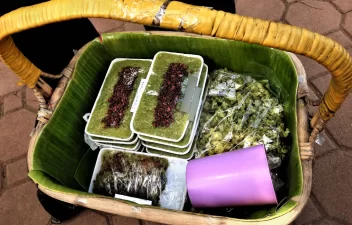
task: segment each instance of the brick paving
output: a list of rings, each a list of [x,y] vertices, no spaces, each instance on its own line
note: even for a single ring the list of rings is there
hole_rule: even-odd
[[[26,153],[29,141],[29,135],[34,125],[38,103],[30,89],[16,85],[17,79],[15,75],[0,62],[0,224],[15,225],[19,224],[38,225],[51,225],[50,217],[42,208],[35,195],[36,188],[26,175]],[[352,175],[352,98],[351,95],[328,125],[326,130],[322,135],[326,141],[323,146],[316,145],[316,156],[313,168],[314,173],[312,194],[305,209],[293,224],[298,225],[345,225],[352,224]],[[352,0],[236,0],[238,13],[244,15],[267,19],[304,27],[325,35],[339,42],[352,53]],[[85,209],[80,215],[62,224],[71,225],[89,224],[125,225],[158,225],[154,223],[100,213]],[[299,56],[303,63],[307,72],[312,98],[321,98],[329,83],[330,78],[327,70],[317,63],[303,56]],[[143,26],[122,22],[103,19],[91,19],[100,33],[130,30],[143,30]],[[310,107],[311,115],[317,107]]]

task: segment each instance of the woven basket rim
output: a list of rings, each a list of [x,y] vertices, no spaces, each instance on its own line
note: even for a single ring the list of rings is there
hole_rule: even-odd
[[[302,164],[303,178],[303,187],[302,194],[293,198],[298,204],[289,212],[281,216],[268,220],[263,219],[253,220],[244,220],[232,218],[220,217],[216,217],[191,213],[182,211],[171,211],[159,208],[143,208],[143,211],[136,213],[136,209],[125,203],[101,197],[85,197],[74,194],[64,193],[50,190],[39,184],[38,188],[46,194],[58,200],[88,208],[115,214],[117,210],[121,216],[133,217],[144,220],[149,220],[161,223],[178,224],[177,221],[184,223],[184,221],[190,221],[186,224],[208,224],[210,219],[215,221],[211,224],[225,224],[242,225],[252,224],[261,225],[284,224],[290,224],[299,214],[307,202],[311,191],[312,175],[312,162],[309,160],[301,160]],[[298,140],[300,144],[299,148],[301,151],[301,143],[307,144],[309,136],[308,127],[308,112],[306,103],[304,100],[308,93],[308,89],[306,73],[301,62],[295,54],[285,52],[291,59],[296,69],[299,79],[299,84],[297,92],[297,124]],[[36,127],[31,139],[28,151],[28,167],[30,171],[32,167],[31,164],[35,145],[41,131],[46,124],[39,122]],[[69,79],[66,77],[62,77],[58,86],[55,90],[50,101],[57,103],[65,92]],[[194,37],[211,38],[215,37],[204,36],[193,34],[178,32],[159,31],[145,32],[138,31],[132,33],[146,33],[162,35],[190,36]],[[89,43],[81,48],[77,54],[71,61],[68,67],[72,67],[72,74],[79,55],[88,47]]]

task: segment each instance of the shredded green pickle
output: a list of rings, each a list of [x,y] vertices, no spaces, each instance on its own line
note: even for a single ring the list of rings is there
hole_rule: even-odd
[[[149,79],[148,83],[145,90],[143,94],[133,122],[133,126],[136,132],[159,137],[175,140],[181,139],[187,127],[188,121],[188,114],[180,111],[179,109],[181,104],[179,103],[175,110],[174,117],[174,122],[168,127],[161,127],[155,128],[152,124],[154,120],[154,110],[157,104],[157,96],[148,94],[149,91],[159,92],[163,82],[163,76],[167,70],[170,63],[174,63],[176,62],[183,63],[187,65],[189,69],[189,76],[199,73],[203,65],[203,61],[199,58],[192,57],[183,55],[177,55],[163,52],[158,54],[155,59],[152,70],[152,74]]]
[[[87,130],[89,134],[94,135],[99,135],[109,137],[115,137],[121,139],[128,139],[132,135],[132,131],[130,129],[130,123],[133,114],[130,110],[141,80],[146,78],[151,64],[151,60],[122,60],[124,61],[119,61],[114,64],[106,78],[100,97],[97,101],[93,112],[92,112],[90,120],[88,124]],[[139,67],[140,71],[133,86],[133,90],[130,96],[129,101],[129,105],[126,110],[124,118],[119,128],[105,128],[102,120],[105,116],[108,110],[109,104],[108,100],[111,96],[113,91],[114,86],[117,82],[119,77],[118,74],[122,69],[129,66],[132,67]]]

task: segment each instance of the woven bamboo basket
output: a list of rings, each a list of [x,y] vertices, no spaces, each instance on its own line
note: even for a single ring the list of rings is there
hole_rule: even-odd
[[[302,28],[236,15],[214,10],[204,7],[197,7],[174,1],[152,0],[100,0],[96,1],[86,0],[55,0],[37,5],[19,9],[0,17],[0,57],[20,78],[22,83],[32,88],[40,103],[40,108],[37,119],[38,123],[33,132],[28,154],[28,165],[30,176],[41,191],[54,198],[69,203],[114,214],[162,223],[188,225],[199,224],[228,224],[239,225],[254,224],[258,225],[289,224],[300,214],[308,199],[311,191],[313,150],[312,143],[341,105],[352,88],[352,62],[350,56],[342,46],[330,39]],[[75,105],[64,104],[66,94],[74,99],[73,87],[79,76],[79,61],[92,54],[99,54],[99,49],[93,53],[88,51],[92,45],[104,40],[114,39],[112,34],[89,43],[80,50],[60,75],[54,75],[43,72],[28,60],[14,45],[11,35],[18,32],[51,23],[73,19],[90,17],[108,18],[171,29],[184,31],[191,34],[176,32],[157,32],[133,34],[118,34],[115,41],[123,43],[129,35],[143,37],[157,36],[165,42],[179,38],[187,38],[180,41],[211,41],[219,47],[225,47],[221,42],[225,43],[223,39],[229,39],[232,44],[238,41],[249,43],[242,49],[258,48],[262,45],[270,48],[260,47],[269,52],[271,48],[283,50],[281,54],[285,54],[290,59],[298,77],[298,86],[296,98],[296,133],[298,145],[296,165],[302,176],[299,191],[294,193],[290,200],[292,204],[280,213],[253,219],[238,219],[179,211],[174,211],[153,207],[144,207],[105,197],[89,194],[66,186],[48,176],[43,172],[38,171],[38,164],[46,164],[45,160],[41,159],[36,150],[46,128],[58,118],[58,108],[64,108],[70,111],[76,111],[66,107]],[[332,73],[332,79],[330,85],[313,119],[308,123],[307,104],[311,103],[307,97],[308,89],[304,68],[293,52],[310,57],[323,65]],[[52,89],[41,77],[60,79],[58,86]],[[67,112],[69,117],[75,117],[74,112]],[[142,40],[137,38],[134,43]],[[55,168],[59,173],[61,168]],[[122,54],[129,54],[126,50]],[[121,57],[127,55],[117,55]]]

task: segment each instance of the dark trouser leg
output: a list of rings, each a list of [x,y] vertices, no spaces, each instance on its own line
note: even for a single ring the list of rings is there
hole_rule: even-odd
[[[75,216],[80,212],[81,212],[82,208],[80,207],[63,202],[50,197],[38,189],[37,194],[38,199],[42,205],[45,210],[52,216],[52,223],[57,224],[74,217]]]
[[[58,74],[67,66],[69,62],[74,56],[73,49],[79,50],[83,46],[90,41],[99,36],[99,34],[95,29],[88,19],[81,19],[77,20],[66,21],[32,29],[12,35],[16,45],[26,57],[40,69],[45,72],[54,74]]]
[[[66,67],[74,55],[73,49],[78,50],[93,39],[99,36],[99,34],[88,19],[79,19],[52,24],[24,31],[24,32],[14,34],[13,38],[16,45],[23,54],[35,65],[40,69],[45,72],[53,74],[60,74],[62,70]],[[54,79],[43,78],[51,87],[56,87],[58,80]]]
[[[189,4],[201,6],[211,7],[216,10],[219,10],[235,14],[236,13],[235,0],[179,0],[177,1],[183,2]],[[145,29],[148,31],[167,31],[169,30],[157,27],[145,26]]]

